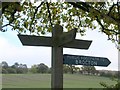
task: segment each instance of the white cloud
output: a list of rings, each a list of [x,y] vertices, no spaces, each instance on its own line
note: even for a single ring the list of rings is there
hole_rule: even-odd
[[[0,37],[0,50],[7,46],[8,43],[6,39],[2,37]]]
[[[49,57],[50,59],[49,55],[50,57],[50,48],[48,49],[49,48],[44,48],[38,47],[40,48],[34,47],[27,47],[21,46],[23,47],[19,47],[13,46],[15,47],[7,47],[3,50],[5,51],[0,52],[0,55],[1,59],[7,61],[10,65],[15,63],[16,62],[20,63],[24,63],[28,65],[29,67],[34,64],[44,63],[50,66],[50,62]]]
[[[50,55],[51,49],[47,47],[34,47],[24,46],[20,45],[22,46],[17,46],[11,43],[9,43],[7,39],[3,37],[0,36],[0,57],[1,61],[6,61],[11,65],[15,63],[16,62],[20,63],[24,63],[28,65],[29,66],[33,65],[34,64],[38,64],[43,62],[44,63],[48,65],[49,67],[50,65],[51,59]]]

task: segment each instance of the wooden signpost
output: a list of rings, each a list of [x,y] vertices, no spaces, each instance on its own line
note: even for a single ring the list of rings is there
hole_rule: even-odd
[[[75,39],[76,35],[76,31],[78,30],[74,29],[68,32],[63,32],[63,27],[59,25],[55,25],[52,31],[52,37],[35,36],[33,35],[18,35],[19,38],[23,45],[30,46],[45,46],[52,47],[52,69],[51,84],[51,88],[61,88],[61,90],[62,90],[63,86],[63,47],[68,48],[83,49],[88,49],[92,42],[92,41],[85,40],[81,40]]]

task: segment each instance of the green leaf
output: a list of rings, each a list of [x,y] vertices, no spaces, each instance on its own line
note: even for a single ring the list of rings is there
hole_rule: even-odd
[[[52,30],[51,26],[50,29],[49,27],[47,31],[49,32],[53,31]]]
[[[41,31],[41,35],[42,33],[44,36],[45,32],[46,31]]]
[[[28,22],[24,22],[24,27],[27,28],[28,28]]]
[[[39,32],[43,29],[40,27],[37,28],[38,32]]]

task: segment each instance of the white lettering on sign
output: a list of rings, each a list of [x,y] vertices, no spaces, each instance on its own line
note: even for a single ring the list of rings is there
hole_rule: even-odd
[[[79,61],[77,59],[75,63],[78,64],[79,64]]]
[[[98,65],[97,61],[101,59],[97,57],[96,59],[96,57],[92,57],[80,56],[67,56],[67,59],[70,60],[75,60],[75,64],[78,65],[84,65],[93,66],[97,66]]]
[[[84,60],[77,60],[76,58],[75,63],[75,64],[80,65],[78,64],[83,65],[88,65],[97,66],[97,61]]]

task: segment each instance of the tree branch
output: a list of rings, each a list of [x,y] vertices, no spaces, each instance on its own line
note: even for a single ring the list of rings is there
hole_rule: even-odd
[[[115,17],[112,15],[111,16],[112,9],[116,6],[118,6],[118,4],[113,4],[109,9],[109,11],[107,15],[115,20],[120,23],[120,20]],[[118,10],[118,12],[119,12],[119,11]],[[120,14],[119,15],[120,17]]]
[[[9,7],[10,3],[8,2],[2,2],[2,15],[5,11],[5,9]]]
[[[34,14],[32,18],[32,20],[30,24],[29,30],[31,31],[31,27],[35,18],[35,14],[36,15],[38,10],[42,5],[44,2],[41,2],[41,3],[35,10]]]
[[[96,19],[96,20],[102,28],[102,32],[106,33],[105,30],[108,31],[113,32],[117,35],[119,33],[114,30],[105,28],[103,24],[101,22],[97,16]]]
[[[11,15],[10,19],[12,20],[9,20],[9,23],[1,27],[3,28],[7,26],[9,25],[12,26],[11,24],[15,19],[15,13],[17,12],[16,8],[13,12],[7,11],[12,14]],[[1,30],[5,31],[3,29]]]
[[[67,2],[70,3],[72,6],[73,4],[73,7],[77,8],[76,7],[83,10],[83,11],[90,12],[92,9],[95,13],[96,11],[100,16],[101,20],[103,18],[107,18],[113,22],[116,23],[120,22],[117,20],[116,22],[115,18],[112,17],[107,15],[107,14],[102,13],[98,10],[88,4],[86,3],[88,2],[81,2],[77,3],[71,2]],[[94,14],[93,12],[93,16],[96,16],[98,15],[94,15]],[[81,7],[81,5],[82,5],[82,6]]]
[[[119,17],[119,22],[120,20],[120,2],[118,0],[117,4],[117,8]],[[119,24],[120,26],[120,23]]]
[[[10,22],[9,24],[3,25],[2,28],[7,27],[5,26],[11,25]]]
[[[80,4],[73,2],[67,2],[72,5],[73,5],[73,7],[81,9],[84,11],[85,11],[89,12],[90,11],[86,8],[82,6],[80,6]],[[82,2],[81,5],[83,4],[84,5]]]
[[[118,37],[117,35],[118,41],[118,45],[120,45],[120,23],[118,23]],[[119,22],[120,20],[120,10],[119,6],[120,8],[120,4],[119,0],[117,2],[117,8],[119,16]],[[120,51],[120,46],[118,46],[118,47]]]
[[[5,32],[8,30],[6,29],[7,30],[3,29],[3,28],[9,25],[9,26],[14,27],[13,24],[12,26],[10,22],[9,24],[7,24],[3,26],[0,28],[1,30],[0,31]]]
[[[109,9],[109,11],[107,15],[110,16],[110,14],[112,10],[114,7],[115,6],[118,4],[113,4]]]
[[[13,27],[14,26],[10,24],[15,20],[15,13],[18,11],[16,7],[14,7],[13,6],[12,11],[8,10],[5,10],[10,7],[8,6],[13,4],[14,6],[15,4],[20,5],[20,3],[18,2],[2,2],[2,7],[3,5],[2,10],[2,14],[5,12],[9,12],[11,16],[11,17],[8,18],[6,17],[8,19],[9,23],[1,27],[4,28],[4,27],[8,26],[8,25]],[[4,32],[4,30],[2,30],[4,29],[0,30]]]
[[[2,14],[6,11],[7,7],[8,9],[10,5],[16,5],[14,4],[19,5],[20,5],[20,2],[2,2]],[[16,6],[14,9],[16,9],[16,12],[17,10]]]
[[[50,21],[51,26],[53,26],[52,22],[51,15],[49,8],[49,6],[48,2],[46,2],[47,6],[47,8],[49,15],[48,17]]]

